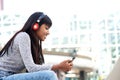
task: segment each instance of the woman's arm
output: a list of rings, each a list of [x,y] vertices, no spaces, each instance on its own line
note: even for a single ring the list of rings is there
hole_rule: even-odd
[[[18,42],[19,52],[23,61],[23,62],[25,66],[29,73],[30,72],[31,72],[43,70],[50,70],[51,69],[53,65],[49,64],[47,64],[39,65],[34,63],[31,51],[31,44],[29,35],[25,32],[23,32],[19,33],[16,37],[16,38]]]
[[[25,32],[22,32],[18,34],[17,39],[18,39],[19,51],[21,55],[21,57],[25,66],[29,73],[30,72],[31,72],[43,70],[51,70],[51,69],[55,71],[57,70],[61,70],[66,72],[67,71],[71,70],[72,66],[73,65],[71,60],[66,60],[60,63],[55,65],[51,64],[45,64],[41,65],[37,64],[34,63],[31,51],[31,44],[29,35]]]

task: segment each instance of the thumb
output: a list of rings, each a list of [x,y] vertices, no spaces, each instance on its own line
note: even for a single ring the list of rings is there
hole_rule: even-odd
[[[73,60],[67,59],[69,60],[65,60],[65,62],[71,62]]]

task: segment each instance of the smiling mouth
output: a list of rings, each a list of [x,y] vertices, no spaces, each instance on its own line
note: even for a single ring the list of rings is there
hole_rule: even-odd
[[[44,36],[44,38],[45,40],[47,36]]]

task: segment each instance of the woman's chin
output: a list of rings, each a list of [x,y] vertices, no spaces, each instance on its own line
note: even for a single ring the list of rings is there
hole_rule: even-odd
[[[44,38],[42,39],[41,40],[41,41],[45,41],[45,38]]]

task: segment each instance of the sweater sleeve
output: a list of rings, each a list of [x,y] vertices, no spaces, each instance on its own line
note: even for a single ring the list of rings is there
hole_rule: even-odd
[[[50,70],[52,68],[52,64],[47,64],[39,65],[34,63],[31,52],[31,44],[29,35],[25,32],[22,32],[18,34],[16,39],[18,40],[18,45],[21,57],[25,66],[28,71],[29,72],[33,72],[43,70]]]

